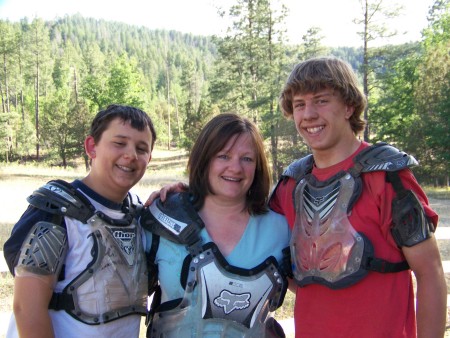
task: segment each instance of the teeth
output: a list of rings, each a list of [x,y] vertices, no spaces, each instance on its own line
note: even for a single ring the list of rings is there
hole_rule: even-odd
[[[240,180],[240,179],[229,177],[221,177],[224,179],[230,181],[239,182]]]
[[[321,126],[319,127],[307,128],[306,131],[307,129],[308,133],[316,133],[320,131],[325,127]]]
[[[124,171],[128,172],[132,172],[134,170],[128,167],[117,165],[117,167]]]

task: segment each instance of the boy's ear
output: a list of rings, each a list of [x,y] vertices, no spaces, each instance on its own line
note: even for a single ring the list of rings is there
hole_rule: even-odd
[[[348,120],[353,114],[355,110],[355,108],[356,107],[352,106],[347,105],[346,108],[345,118]]]
[[[95,144],[94,138],[91,136],[87,136],[84,143],[86,153],[91,159],[96,157]]]

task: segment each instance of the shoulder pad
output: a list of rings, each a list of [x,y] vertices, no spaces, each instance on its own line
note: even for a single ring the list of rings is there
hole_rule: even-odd
[[[66,229],[49,222],[40,221],[34,225],[31,229],[22,245],[18,262],[15,268],[15,276],[24,276],[29,273],[40,275],[53,275],[58,276],[61,271],[68,248],[67,233]]]
[[[355,164],[354,169],[359,173],[363,172],[384,171],[396,171],[417,165],[419,164],[416,159],[411,155],[409,155],[386,143],[380,142],[365,149],[358,154],[353,160]]]
[[[302,178],[307,174],[311,172],[313,165],[314,160],[313,159],[313,155],[310,154],[302,158],[295,161],[288,166],[283,173],[282,176],[285,176],[293,178],[298,181]]]
[[[34,207],[52,214],[71,217],[86,223],[88,219],[94,215],[95,209],[86,197],[79,192],[70,184],[62,180],[52,180],[32,193],[26,200]]]
[[[168,196],[164,203],[159,198],[152,203],[148,208],[144,210],[140,219],[140,223],[143,228],[155,234],[179,244],[191,245],[197,242],[200,238],[199,232],[204,228],[204,223],[190,202],[188,193],[175,193]]]

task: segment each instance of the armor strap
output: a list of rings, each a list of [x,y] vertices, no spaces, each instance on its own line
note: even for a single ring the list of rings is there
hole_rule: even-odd
[[[149,296],[156,290],[158,282],[158,267],[156,263],[155,264],[156,259],[156,255],[158,250],[160,241],[160,237],[157,235],[152,235],[152,241],[150,249],[148,253],[146,253],[147,261],[147,268],[148,272],[149,280],[148,286],[149,290],[148,294]]]
[[[391,183],[397,195],[401,198],[405,195],[407,190],[404,187],[398,174],[398,172],[387,172],[387,181]]]
[[[280,269],[284,275],[290,278],[293,278],[292,264],[291,261],[291,254],[290,247],[287,247],[282,250],[283,257],[280,265]]]
[[[54,292],[52,295],[48,308],[56,311],[63,310],[68,312],[74,310],[75,308],[72,295],[70,295],[66,293],[58,293]]]
[[[402,271],[407,270],[410,268],[408,263],[405,261],[394,263],[381,259],[373,257],[367,257],[366,261],[362,262],[362,266],[364,269],[381,273],[389,273],[398,272]]]

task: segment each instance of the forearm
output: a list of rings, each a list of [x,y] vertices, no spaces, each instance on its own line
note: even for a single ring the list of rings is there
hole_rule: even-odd
[[[22,309],[18,310],[15,309],[14,311],[18,333],[21,338],[28,338],[26,337],[35,338],[53,338],[54,334],[52,325],[50,317],[47,309],[33,313],[30,313],[30,311],[22,311]]]
[[[447,289],[440,255],[435,237],[432,235],[430,238],[410,248],[402,248],[408,262],[416,277],[417,283],[417,292],[416,296],[417,302],[417,307],[416,311],[417,322],[418,338],[436,337],[440,338],[444,337],[447,309],[446,303],[447,297]]]
[[[417,326],[418,338],[435,337],[444,337],[447,312],[447,290],[444,275],[442,274],[431,276],[431,278],[422,277],[418,276],[417,281]]]

